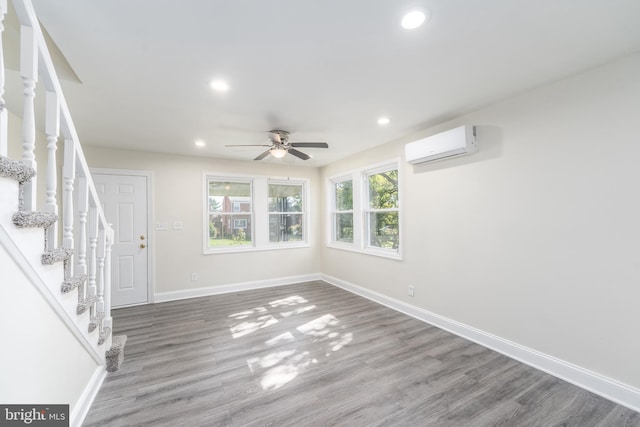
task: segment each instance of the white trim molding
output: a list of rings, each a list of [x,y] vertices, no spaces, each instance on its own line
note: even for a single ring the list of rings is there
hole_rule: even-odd
[[[280,286],[289,285],[318,280],[321,280],[321,273],[311,274],[295,276],[277,278],[257,281],[243,282],[183,290],[158,293],[155,294],[155,302],[157,303],[199,297],[252,290]]]
[[[500,337],[396,299],[334,277],[322,274],[321,280],[350,292],[361,296],[400,312],[469,340],[540,370],[633,410],[640,412],[640,390],[633,387],[584,368]]]
[[[103,383],[103,382],[107,375],[104,365],[100,365],[95,371],[72,410],[70,416],[70,425],[73,427],[80,427],[83,423]]]
[[[124,175],[146,177],[146,186],[147,232],[147,247],[151,249],[148,253],[147,264],[147,301],[141,304],[153,303],[155,287],[155,255],[154,214],[154,209],[153,205],[154,201],[154,171],[105,168],[89,168],[92,174],[116,175],[125,176]]]

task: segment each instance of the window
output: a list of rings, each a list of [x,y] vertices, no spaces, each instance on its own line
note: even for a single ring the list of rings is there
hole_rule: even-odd
[[[399,259],[401,255],[400,224],[399,169],[397,159],[396,161],[353,171],[347,174],[330,180],[328,193],[330,210],[329,246],[387,257]]]
[[[303,188],[303,184],[288,184],[270,183],[268,203],[269,207],[269,242],[274,243],[283,242],[304,241],[304,215],[303,211],[304,205]]]
[[[398,168],[388,170],[365,174],[368,188],[367,195],[367,201],[365,209],[367,244],[372,247],[391,249],[398,249],[399,239],[399,220],[398,197]]]
[[[209,208],[208,247],[217,247],[253,245],[251,226],[252,222],[252,181],[237,181],[208,179],[208,204]]]
[[[349,179],[345,179],[332,182],[333,190],[333,196],[332,227],[332,237],[335,242],[342,242],[353,243],[354,234],[353,233],[353,180]]]
[[[241,229],[239,228],[246,229],[247,227],[247,220],[245,219],[234,219],[234,229]]]
[[[307,200],[308,181],[303,179],[292,179],[274,180],[263,176],[241,177],[204,174],[205,196],[204,243],[203,250],[205,254],[262,250],[309,246]]]

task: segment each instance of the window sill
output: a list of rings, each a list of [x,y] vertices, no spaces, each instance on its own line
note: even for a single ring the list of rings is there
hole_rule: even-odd
[[[257,246],[231,247],[218,248],[214,249],[208,248],[203,251],[203,255],[209,255],[224,254],[237,253],[254,252],[289,249],[300,248],[307,248],[311,245],[307,242],[295,242],[297,243],[277,244],[270,244],[266,246],[256,247]]]
[[[332,242],[327,244],[327,248],[342,250],[359,253],[364,255],[368,255],[402,261],[402,257],[399,252],[381,249],[367,249],[357,248],[351,245],[347,244],[343,244]]]

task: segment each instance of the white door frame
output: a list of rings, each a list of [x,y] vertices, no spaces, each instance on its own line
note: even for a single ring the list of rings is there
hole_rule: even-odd
[[[153,171],[148,171],[121,169],[103,168],[90,168],[91,173],[111,175],[120,175],[141,176],[146,177],[147,205],[147,224],[148,228],[147,237],[147,246],[150,250],[147,259],[147,273],[148,301],[144,303],[125,305],[130,306],[149,304],[155,303],[155,287],[154,264],[155,252],[153,218]]]

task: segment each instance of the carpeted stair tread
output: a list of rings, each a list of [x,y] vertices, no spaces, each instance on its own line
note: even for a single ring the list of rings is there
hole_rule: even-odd
[[[42,264],[47,265],[52,265],[58,262],[65,261],[71,257],[73,253],[72,249],[61,248],[57,248],[43,253],[42,258]]]
[[[78,315],[85,313],[91,305],[95,302],[96,302],[97,298],[94,294],[93,296],[89,296],[85,298],[85,299],[78,303],[77,310],[76,310]]]
[[[106,351],[106,360],[107,364],[106,369],[109,372],[114,372],[118,370],[121,365],[124,358],[124,349],[127,338],[127,335],[119,335],[113,337],[112,341],[112,345],[110,349]]]
[[[94,317],[89,324],[88,328],[88,332],[92,332],[99,326],[101,321],[104,319],[104,313],[100,313]]]
[[[48,228],[59,219],[57,214],[49,212],[30,211],[19,211],[13,214],[12,219],[14,225],[19,228]]]
[[[61,293],[67,293],[77,288],[87,280],[87,274],[80,274],[68,279],[62,282],[61,289]]]
[[[111,333],[112,332],[110,327],[105,327],[100,334],[98,342],[98,345],[103,345],[107,338]],[[126,341],[126,337],[125,335],[125,339]]]
[[[32,167],[28,166],[21,162],[10,159],[4,156],[0,156],[0,176],[12,179],[18,182],[24,182],[28,181],[36,175],[36,171]]]

